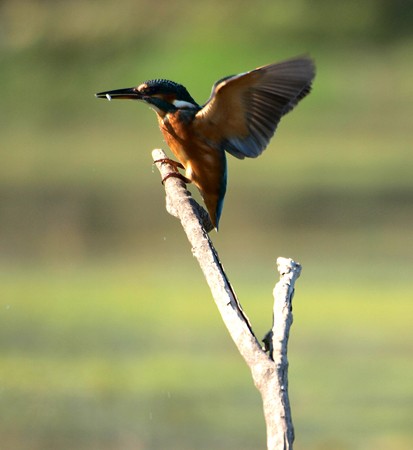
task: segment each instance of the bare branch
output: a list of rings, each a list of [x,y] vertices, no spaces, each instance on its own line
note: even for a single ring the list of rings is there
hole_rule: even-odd
[[[264,340],[266,345],[263,349],[254,334],[250,323],[238,300],[236,295],[226,275],[217,253],[206,231],[212,229],[208,214],[190,195],[183,180],[176,176],[165,178],[172,172],[178,173],[176,165],[169,163],[163,150],[154,150],[152,154],[163,180],[165,179],[166,205],[168,212],[179,218],[208,284],[218,309],[227,328],[240,353],[250,368],[255,385],[259,390],[263,399],[264,413],[267,426],[267,444],[269,450],[292,450],[294,435],[288,396],[288,371],[287,348],[289,332],[292,322],[292,312],[291,303],[295,280],[300,275],[301,266],[290,259],[278,258],[277,263],[281,278],[274,291],[273,327]]]
[[[288,258],[278,257],[277,262],[277,268],[280,275],[280,280],[276,285],[273,291],[274,300],[273,315],[273,327],[264,339],[270,357],[275,363],[277,374],[277,379],[272,381],[261,389],[264,403],[264,413],[267,425],[267,440],[269,449],[292,449],[294,438],[294,431],[288,394],[288,361],[287,356],[289,333],[293,321],[292,308],[292,301],[294,293],[294,285],[301,272],[301,265]],[[274,417],[273,411],[279,411],[282,421],[278,415]],[[274,391],[270,384],[274,383]]]

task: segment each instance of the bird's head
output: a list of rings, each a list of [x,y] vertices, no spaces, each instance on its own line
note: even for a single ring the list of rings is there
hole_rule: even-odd
[[[172,81],[161,79],[155,79],[143,83],[136,87],[120,89],[102,92],[95,94],[97,98],[107,98],[108,100],[117,99],[141,100],[149,104],[156,112],[162,116],[170,112],[173,112],[179,109],[199,109],[200,107],[190,95],[185,87]]]

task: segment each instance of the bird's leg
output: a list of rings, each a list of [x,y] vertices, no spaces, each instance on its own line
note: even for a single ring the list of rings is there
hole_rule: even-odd
[[[184,169],[184,167],[180,162],[173,160],[169,158],[161,158],[163,159],[154,160],[153,163],[168,163],[175,167],[175,168],[179,168]]]
[[[188,184],[191,183],[191,180],[190,180],[180,173],[178,172],[169,172],[162,180],[162,184],[164,184],[167,179],[171,177],[175,177],[181,179],[184,183]]]
[[[168,158],[163,158],[161,159],[155,160],[154,163],[166,163],[171,165],[178,171],[176,172],[171,172],[165,176],[162,180],[162,185],[168,178],[173,177],[175,177],[181,179],[184,183],[188,184],[192,182],[190,180],[179,172],[178,169],[179,168],[185,169],[183,165],[179,162]]]

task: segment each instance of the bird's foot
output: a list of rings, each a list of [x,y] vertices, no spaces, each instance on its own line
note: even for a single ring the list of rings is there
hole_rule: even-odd
[[[185,169],[185,168],[180,162],[167,158],[162,158],[154,161],[154,163],[166,163],[172,165],[177,171],[177,172],[172,172],[166,175],[162,180],[162,185],[168,178],[173,177],[175,177],[181,179],[184,183],[188,184],[192,181],[180,173],[178,172],[178,168]]]
[[[176,168],[179,168],[184,169],[184,167],[180,162],[173,160],[169,158],[163,158],[155,160],[154,159],[153,163],[166,163],[170,164]]]
[[[188,184],[191,183],[191,180],[190,180],[180,173],[178,172],[172,172],[168,174],[162,179],[162,184],[164,184],[167,179],[171,177],[173,177],[181,179],[184,183]]]

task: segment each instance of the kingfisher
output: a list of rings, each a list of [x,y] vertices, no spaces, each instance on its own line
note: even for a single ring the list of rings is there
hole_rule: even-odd
[[[295,107],[299,101],[309,94],[315,74],[315,65],[311,58],[302,56],[281,62],[263,66],[250,71],[222,78],[213,85],[209,100],[202,106],[197,103],[183,85],[164,79],[155,79],[144,82],[135,87],[112,90],[95,94],[97,98],[139,100],[145,102],[156,112],[159,126],[167,144],[178,161],[169,160],[174,166],[185,170],[185,176],[177,171],[166,176],[163,181],[170,176],[178,176],[187,183],[193,182],[200,192],[209,214],[213,227],[218,230],[227,184],[227,169],[226,152],[240,159],[257,157],[264,151],[275,132],[281,118]]]

